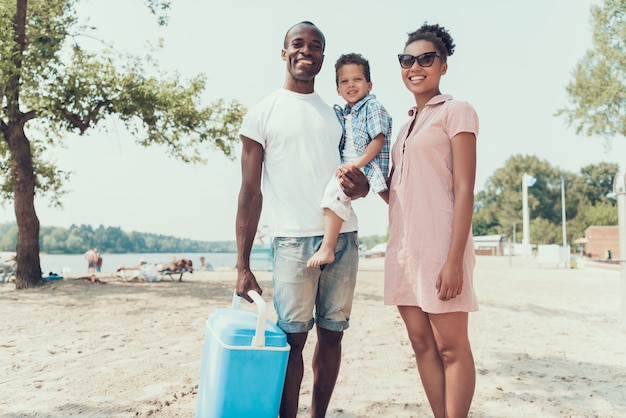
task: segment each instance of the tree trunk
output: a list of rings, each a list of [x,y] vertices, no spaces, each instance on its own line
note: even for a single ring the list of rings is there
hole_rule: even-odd
[[[18,231],[17,248],[16,289],[30,288],[38,285],[42,279],[39,250],[39,237],[40,225],[34,207],[35,184],[36,180],[33,167],[30,144],[25,134],[23,124],[18,122],[8,124],[5,135],[11,152],[11,165],[10,172],[14,193],[14,207]]]

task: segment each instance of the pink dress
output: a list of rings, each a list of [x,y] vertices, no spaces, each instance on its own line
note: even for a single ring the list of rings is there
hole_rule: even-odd
[[[478,133],[478,117],[473,107],[466,102],[454,101],[450,95],[439,95],[432,98],[419,115],[415,108],[410,112],[411,118],[402,128],[392,150],[392,162],[394,169],[391,181],[389,203],[389,238],[386,252],[384,302],[389,305],[417,306],[427,313],[467,312],[479,310],[472,282],[475,260],[472,233],[468,234],[463,265],[463,289],[461,295],[449,301],[439,301],[435,286],[438,276],[446,260],[451,238],[454,195],[451,138],[462,132]],[[406,135],[414,120],[415,125],[410,136]]]

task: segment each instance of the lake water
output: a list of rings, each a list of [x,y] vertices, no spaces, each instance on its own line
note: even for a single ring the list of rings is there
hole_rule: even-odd
[[[200,265],[200,256],[205,257],[207,265],[210,263],[214,269],[227,268],[234,268],[236,263],[236,253],[179,253],[175,254],[161,253],[148,253],[136,254],[103,254],[102,273],[114,273],[121,266],[133,266],[138,265],[140,260],[155,264],[164,263],[171,260],[175,255],[177,259],[185,258],[189,259],[193,262],[193,266],[197,269]],[[78,275],[87,274],[87,263],[82,254],[70,255],[59,255],[41,254],[40,260],[43,276],[48,275],[50,272],[59,274]],[[270,265],[267,259],[263,257],[251,258],[251,266],[253,270],[268,270]]]

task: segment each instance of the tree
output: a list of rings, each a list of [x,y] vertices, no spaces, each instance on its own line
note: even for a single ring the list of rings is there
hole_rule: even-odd
[[[619,170],[617,163],[609,163],[603,162],[603,163],[587,165],[581,169],[582,179],[583,185],[580,185],[586,199],[593,205],[599,202],[609,202],[615,205],[615,198],[612,196],[614,179]]]
[[[113,117],[121,120],[143,146],[158,144],[166,146],[171,155],[187,162],[202,162],[200,147],[209,144],[231,157],[244,109],[239,103],[219,100],[208,106],[201,105],[201,96],[204,89],[204,77],[199,75],[185,84],[175,76],[169,78],[151,75],[148,70],[156,66],[149,58],[143,60],[129,55],[123,56],[109,47],[99,51],[87,51],[79,42],[88,28],[80,25],[74,10],[78,0],[0,0],[0,128],[4,141],[0,141],[0,168],[5,172],[7,181],[0,189],[4,197],[13,200],[18,230],[16,288],[21,289],[37,285],[41,279],[39,252],[39,221],[35,211],[34,198],[36,193],[50,193],[56,204],[67,174],[43,159],[48,146],[60,143],[64,134],[74,132],[82,135],[95,126],[100,126]],[[157,16],[159,24],[165,24],[169,2],[162,0],[146,0],[151,12]]]
[[[561,226],[543,218],[535,218],[530,223],[530,234],[533,238],[533,242],[544,244],[560,244],[562,240],[562,231]]]
[[[473,228],[473,235],[486,235],[495,234],[510,235],[514,226],[521,237],[522,233],[522,202],[521,179],[524,172],[529,173],[538,180],[528,191],[528,203],[530,215],[530,236],[532,242],[544,244],[562,243],[562,220],[561,179],[563,179],[566,192],[566,214],[568,242],[581,236],[589,225],[607,225],[616,220],[617,213],[614,201],[606,195],[612,189],[613,175],[617,168],[616,164],[610,163],[593,164],[583,167],[580,175],[565,172],[553,167],[546,161],[533,156],[514,155],[507,160],[504,167],[496,170],[486,183],[486,188],[476,195]]]
[[[598,135],[608,140],[618,135],[626,136],[626,0],[604,0],[603,6],[591,6],[593,33],[593,49],[586,52],[585,56],[578,64],[573,73],[573,81],[568,84],[566,90],[573,106],[559,110],[556,115],[565,115],[568,125],[575,126],[577,134]]]
[[[537,181],[528,195],[528,203],[531,218],[542,218],[550,220],[554,219],[556,214],[560,214],[560,206],[555,206],[560,200],[560,193],[559,172],[550,166],[546,160],[540,160],[535,156],[514,155],[507,160],[504,167],[496,170],[486,183],[485,189],[477,194],[475,203],[476,209],[474,231],[475,235],[499,234],[508,235],[515,224],[517,232],[522,233],[522,177],[525,172],[535,177]]]

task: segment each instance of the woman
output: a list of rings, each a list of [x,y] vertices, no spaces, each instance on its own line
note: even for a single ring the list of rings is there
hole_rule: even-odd
[[[475,261],[471,229],[476,161],[476,138],[478,131],[478,118],[472,106],[440,93],[440,80],[448,69],[447,58],[453,54],[455,46],[450,34],[442,26],[425,24],[416,31],[410,33],[403,54],[399,55],[402,78],[407,89],[413,94],[416,105],[409,112],[410,120],[402,127],[392,151],[392,166],[389,194],[389,213],[390,231],[385,263],[385,303],[397,306],[406,326],[415,355],[421,381],[435,417],[447,418],[467,417],[475,388],[475,368],[468,336],[468,313],[478,308],[471,280]]]

